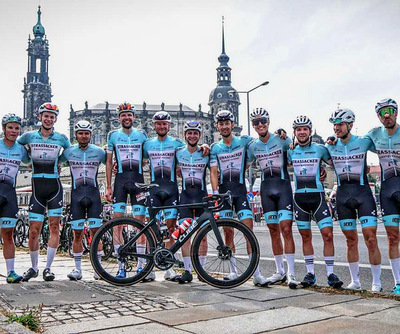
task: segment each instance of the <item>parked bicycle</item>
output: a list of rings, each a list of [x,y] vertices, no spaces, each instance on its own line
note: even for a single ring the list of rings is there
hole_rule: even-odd
[[[175,257],[176,253],[188,239],[197,232],[192,243],[191,254],[193,267],[200,279],[213,286],[220,288],[232,288],[240,285],[249,279],[253,274],[259,262],[259,247],[258,242],[254,234],[248,227],[236,220],[230,219],[214,219],[214,213],[220,210],[226,201],[231,202],[230,191],[224,194],[205,197],[201,203],[158,207],[148,206],[149,221],[146,225],[134,218],[116,218],[103,225],[97,232],[92,242],[91,261],[96,272],[106,281],[115,285],[128,285],[136,283],[143,279],[150,273],[154,266],[162,270],[167,270],[173,266],[182,264]],[[204,213],[186,229],[184,233],[180,234],[175,243],[168,250],[165,246],[159,224],[156,218],[158,212],[169,208],[204,208]],[[99,260],[95,251],[103,237],[108,234],[112,234],[114,244],[119,244],[118,254],[113,258]],[[137,195],[138,199],[146,198],[146,203],[151,204],[149,190],[157,184],[146,185],[137,183],[136,186],[145,192]],[[120,234],[114,233],[114,228],[121,225],[128,231],[133,231],[127,238]],[[236,262],[237,278],[230,280],[226,279],[234,262]],[[224,236],[228,233],[233,235],[234,244],[229,245],[224,242]],[[126,278],[116,278],[117,272],[122,264],[126,274]],[[146,245],[145,251],[138,252],[137,247],[140,239],[140,245]],[[137,270],[139,258],[145,263],[142,270]]]

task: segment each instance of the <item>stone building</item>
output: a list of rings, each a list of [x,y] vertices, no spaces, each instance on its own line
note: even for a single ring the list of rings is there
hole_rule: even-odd
[[[39,5],[38,10],[38,20],[33,29],[34,38],[32,40],[30,34],[28,40],[28,66],[27,75],[24,79],[23,97],[24,97],[23,131],[31,130],[38,127],[38,108],[42,103],[51,101],[52,96],[51,89],[51,85],[49,81],[48,69],[49,61],[49,43],[45,34],[45,30],[41,22],[41,8]]]

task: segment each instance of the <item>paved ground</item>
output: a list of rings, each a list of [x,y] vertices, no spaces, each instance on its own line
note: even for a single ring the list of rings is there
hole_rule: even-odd
[[[284,286],[275,286],[268,288],[255,288],[250,281],[238,288],[227,290],[216,289],[196,280],[192,283],[184,285],[163,281],[163,272],[157,272],[156,282],[125,287],[115,287],[101,281],[93,281],[90,262],[84,261],[84,277],[82,281],[74,282],[67,281],[66,275],[72,269],[73,259],[66,257],[57,257],[52,270],[57,274],[57,280],[53,282],[44,282],[39,278],[23,284],[10,285],[0,282],[0,308],[20,314],[28,307],[34,307],[42,304],[42,321],[46,333],[156,333],[262,333],[266,332],[279,333],[313,333],[317,332],[342,333],[400,333],[398,322],[400,311],[400,301],[381,298],[364,298],[362,294],[356,295],[334,294],[324,293],[301,289],[291,290]],[[29,256],[27,252],[18,252],[18,268],[29,268]],[[40,269],[44,266],[44,256],[41,256]]]

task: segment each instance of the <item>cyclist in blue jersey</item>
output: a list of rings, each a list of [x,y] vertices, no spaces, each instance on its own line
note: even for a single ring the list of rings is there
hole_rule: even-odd
[[[74,127],[75,134],[78,144],[72,146],[65,150],[60,158],[60,161],[67,161],[71,170],[72,184],[70,212],[71,224],[73,230],[74,238],[72,247],[75,265],[75,267],[67,277],[71,280],[80,280],[82,277],[82,271],[81,262],[83,250],[82,240],[85,221],[89,223],[90,233],[92,237],[101,225],[102,221],[102,205],[97,180],[97,175],[100,164],[106,162],[105,151],[101,148],[90,143],[92,132],[92,126],[88,121],[82,120],[76,123]],[[103,255],[102,249],[98,249],[97,254],[99,258]],[[98,278],[97,273],[94,278]]]
[[[2,127],[4,136],[0,142],[0,218],[1,236],[4,242],[3,249],[3,254],[5,259],[7,271],[6,283],[17,283],[21,281],[23,277],[17,274],[14,269],[15,255],[15,248],[13,236],[15,226],[17,221],[18,207],[17,198],[15,188],[18,171],[21,161],[26,164],[30,163],[27,152],[24,147],[16,142],[21,130],[21,118],[13,114],[6,114],[2,119]]]
[[[113,202],[114,218],[124,217],[128,197],[129,195],[133,214],[135,218],[143,222],[145,217],[145,208],[143,199],[137,200],[136,196],[141,192],[135,185],[135,183],[144,183],[142,161],[143,163],[143,147],[146,140],[147,136],[143,131],[133,128],[133,124],[135,117],[135,109],[133,105],[125,102],[119,105],[117,109],[118,119],[121,125],[121,129],[112,131],[108,134],[107,147],[106,177],[107,191],[105,196],[108,202]],[[115,228],[113,241],[115,254],[118,254],[118,250],[123,241],[122,231],[123,225]],[[117,164],[117,171],[114,183],[114,191],[111,185],[114,153]],[[117,275],[118,278],[126,278],[126,272],[122,263],[118,260],[119,269]],[[146,246],[138,244],[138,252],[145,252]],[[143,258],[139,258],[138,270],[143,267]],[[148,278],[151,280],[155,279],[155,275],[151,274]]]
[[[178,148],[176,155],[178,173],[182,179],[182,189],[179,200],[179,204],[189,204],[202,202],[202,198],[208,196],[206,185],[206,173],[209,166],[209,156],[203,156],[198,143],[201,137],[202,128],[200,123],[195,120],[185,122],[184,131],[185,139],[187,143],[186,147]],[[191,272],[192,268],[190,256],[190,239],[182,247],[182,252],[185,270],[178,280],[179,283],[191,282],[193,277]],[[196,220],[200,217],[204,210],[200,209],[179,208],[179,224],[188,219]],[[207,248],[206,238],[201,246],[199,256],[202,266],[206,262]]]
[[[287,281],[289,287],[293,289],[297,287],[299,283],[296,279],[295,274],[295,246],[292,233],[293,215],[293,198],[289,175],[287,169],[287,152],[291,143],[289,138],[268,132],[270,121],[269,114],[264,108],[255,108],[250,115],[250,120],[259,137],[250,144],[248,151],[250,164],[256,159],[258,161],[261,171],[261,187],[260,191],[263,210],[266,223],[270,232],[271,241],[276,267],[276,273],[267,278],[270,284]],[[285,253],[288,269],[286,274],[283,262],[283,251]],[[284,241],[284,247],[281,238],[281,233]]]
[[[368,249],[369,257],[373,279],[371,292],[379,292],[382,290],[380,281],[381,267],[381,256],[376,235],[377,227],[377,213],[375,201],[368,183],[367,174],[367,165],[366,161],[367,155],[367,151],[373,148],[371,141],[351,134],[351,130],[355,120],[355,115],[350,109],[344,108],[333,112],[330,118],[335,134],[338,139],[335,145],[326,145],[331,156],[337,177],[338,183],[338,188],[336,197],[339,222],[347,242],[347,256],[352,282],[346,287],[350,289],[361,290],[361,284],[359,278],[359,260],[357,227],[356,222],[357,216],[361,223],[362,231],[366,245]]]
[[[39,108],[39,119],[41,125],[39,130],[25,133],[18,139],[19,143],[28,147],[28,151],[31,158],[33,167],[32,184],[32,195],[30,200],[29,213],[29,220],[30,224],[28,245],[29,247],[32,266],[24,275],[23,281],[27,281],[32,278],[38,276],[39,236],[43,223],[45,210],[48,209],[50,236],[47,251],[47,260],[43,275],[44,281],[50,281],[54,280],[55,276],[50,269],[59,244],[59,226],[63,203],[63,191],[58,172],[58,163],[61,149],[65,149],[70,146],[70,142],[66,136],[53,130],[59,111],[57,106],[50,103],[44,103]]]
[[[232,194],[232,203],[235,210],[240,221],[253,230],[253,216],[247,198],[247,191],[245,183],[245,173],[247,165],[247,149],[249,144],[253,138],[248,136],[235,136],[231,133],[235,125],[233,114],[227,110],[219,110],[215,117],[217,129],[222,137],[222,140],[212,145],[210,162],[211,172],[210,176],[213,193],[224,193],[230,190]],[[267,279],[261,275],[258,265],[253,278],[253,284],[260,286],[268,286]],[[238,275],[236,257],[232,257],[230,261],[230,275],[225,279],[236,279]],[[232,218],[233,213],[232,208],[226,204],[219,213],[221,218]],[[234,242],[231,228],[225,228],[224,232],[227,244],[234,248]],[[249,258],[253,255],[249,253]]]
[[[375,107],[376,114],[383,126],[372,129],[366,136],[374,143],[374,150],[379,156],[381,171],[381,183],[380,198],[382,217],[388,238],[389,257],[395,282],[395,286],[392,291],[395,294],[400,295],[400,265],[399,242],[400,201],[400,135],[399,124],[397,123],[398,107],[397,103],[393,99],[387,98],[378,102]]]
[[[334,254],[333,231],[333,222],[325,198],[325,193],[323,185],[320,179],[321,161],[331,164],[331,159],[328,150],[323,146],[312,142],[312,121],[306,116],[298,116],[293,123],[294,134],[297,145],[288,151],[288,163],[293,165],[294,171],[295,186],[294,205],[294,213],[298,228],[302,238],[302,248],[307,271],[306,275],[301,283],[303,287],[308,287],[316,283],[316,279],[314,268],[314,251],[312,243],[311,220],[315,220],[320,230],[324,244],[323,250],[326,267],[329,287],[339,288],[344,284],[334,273]]]

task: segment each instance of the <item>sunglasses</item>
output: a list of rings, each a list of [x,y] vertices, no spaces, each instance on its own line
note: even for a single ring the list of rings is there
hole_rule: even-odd
[[[45,108],[49,110],[53,110],[57,111],[59,110],[57,105],[47,104],[46,103]]]
[[[259,126],[257,125],[262,124],[264,125],[268,123],[268,120],[265,118],[261,118],[263,119],[257,119],[252,121],[252,124],[255,126]]]
[[[381,117],[385,116],[386,113],[390,115],[390,116],[394,114],[395,114],[396,110],[392,107],[386,107],[384,108],[383,108],[379,110],[379,114]]]

